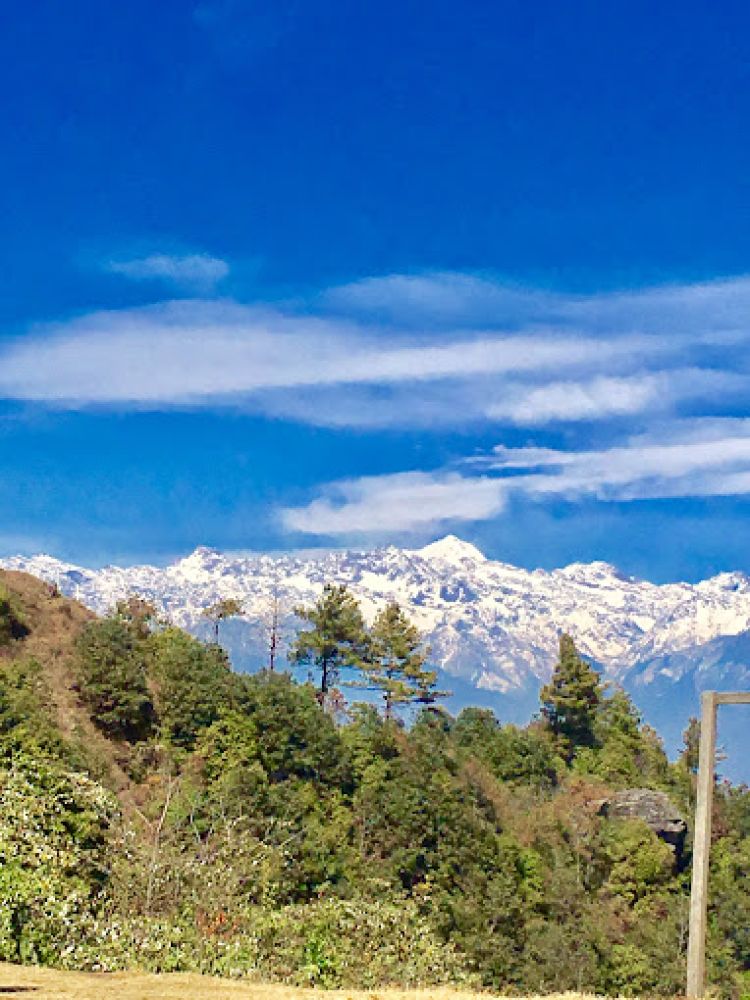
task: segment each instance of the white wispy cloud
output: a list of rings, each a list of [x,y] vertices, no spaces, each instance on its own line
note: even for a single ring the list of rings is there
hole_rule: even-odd
[[[461,428],[473,422],[516,441],[521,427],[538,436],[525,448],[503,448],[469,461],[460,456],[443,469],[404,469],[388,475],[323,483],[308,503],[279,512],[288,531],[337,539],[424,531],[454,523],[496,518],[506,503],[594,497],[609,500],[750,493],[750,277],[589,296],[513,286],[483,275],[441,274],[374,278],[335,289],[306,302],[245,304],[206,297],[163,302],[144,308],[103,311],[29,329],[24,336],[0,341],[0,397],[60,407],[237,407],[245,411],[335,428]],[[156,278],[210,291],[228,271],[225,262],[199,255],[178,258],[158,254],[114,265],[134,279]],[[730,411],[745,414],[747,419],[717,419]],[[558,447],[547,447],[553,431]]]
[[[664,429],[661,433],[634,437],[621,444],[603,450],[573,451],[496,447],[493,458],[473,464],[482,468],[536,470],[510,479],[513,490],[528,495],[582,496],[593,495],[605,499],[621,500],[730,495],[747,492],[744,478],[750,475],[750,419],[729,419],[686,421]]]
[[[427,526],[431,528],[445,522],[477,521],[496,516],[503,509],[505,492],[502,480],[479,476],[468,478],[453,471],[444,470],[436,472],[408,472],[376,477],[366,477],[334,483],[324,489],[324,494],[304,507],[284,509],[281,513],[282,524],[289,531],[318,535],[373,535],[413,531]]]
[[[705,282],[673,284],[622,291],[587,294],[564,293],[512,283],[484,275],[439,272],[413,275],[396,274],[364,279],[329,290],[321,297],[325,306],[350,314],[373,315],[396,322],[472,325],[541,326],[615,332],[648,330],[653,333],[684,334],[691,331],[714,331],[718,335],[740,330],[747,333],[750,311],[750,276],[745,275]]]
[[[323,486],[319,495],[306,506],[281,510],[281,519],[287,530],[324,537],[349,536],[356,533],[377,535],[421,529],[439,530],[452,523],[491,520],[499,514],[509,500],[543,502],[550,499],[594,497],[606,501],[688,498],[750,494],[750,419],[726,419],[718,420],[689,420],[664,427],[659,434],[636,436],[619,445],[599,450],[566,451],[542,447],[509,448],[499,444],[491,454],[465,462],[463,471],[443,469],[362,478]]]
[[[602,421],[677,412],[681,406],[701,404],[705,411],[746,395],[750,356],[750,278],[614,294],[584,296],[513,287],[486,277],[446,274],[374,278],[332,291],[314,303],[244,305],[226,300],[193,299],[100,313],[34,328],[0,348],[0,397],[71,407],[102,405],[151,407],[232,405],[254,412],[330,427],[446,427],[476,422],[539,427],[559,422]],[[214,282],[227,267],[215,258],[152,256],[115,265],[133,276]]]
[[[228,276],[230,269],[226,261],[206,254],[197,254],[177,255],[161,253],[155,253],[147,256],[124,260],[113,260],[108,262],[107,270],[137,281],[161,281],[204,294],[213,290],[218,283]]]
[[[750,384],[748,376],[732,372],[693,368],[641,373],[625,377],[599,376],[583,381],[555,381],[532,387],[506,386],[502,399],[486,406],[486,416],[525,426],[541,426],[557,421],[592,421],[610,417],[668,410],[681,401],[737,397],[747,394]]]
[[[94,314],[66,324],[44,328],[8,345],[0,356],[0,394],[13,398],[84,403],[160,403],[165,405],[251,394],[263,390],[306,386],[419,384],[449,379],[482,379],[489,375],[537,375],[563,370],[641,364],[644,357],[660,358],[679,349],[659,339],[643,336],[619,337],[605,343],[592,338],[554,334],[478,336],[463,332],[453,340],[416,344],[394,331],[384,332],[329,319],[284,314],[276,310],[247,307],[225,302],[178,301],[139,309]]]

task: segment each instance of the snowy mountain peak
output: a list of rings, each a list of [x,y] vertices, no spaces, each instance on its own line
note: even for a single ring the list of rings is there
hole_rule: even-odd
[[[637,582],[634,578],[623,573],[614,565],[604,561],[593,561],[589,563],[574,562],[556,572],[569,578],[593,581],[602,581],[608,579],[625,583],[632,583]]]
[[[732,572],[723,572],[697,585],[704,589],[714,588],[726,591],[750,593],[750,578],[747,574],[737,571]]]
[[[211,579],[213,575],[226,561],[225,557],[218,550],[208,547],[202,546],[195,549],[191,554],[172,565],[169,570],[173,575],[197,582],[205,582]]]
[[[451,534],[416,551],[391,546],[370,551],[334,550],[321,554],[295,553],[279,556],[225,554],[205,547],[166,567],[142,566],[85,569],[44,556],[0,560],[0,567],[25,571],[57,584],[62,591],[103,614],[128,595],[142,595],[177,625],[206,636],[205,609],[222,598],[236,598],[243,606],[243,617],[225,624],[224,634],[236,667],[247,669],[263,664],[267,645],[266,623],[270,601],[279,601],[287,638],[296,628],[292,609],[315,601],[326,582],[346,585],[357,596],[368,621],[391,600],[406,609],[431,647],[433,664],[452,675],[445,685],[451,689],[464,682],[480,696],[483,692],[536,698],[539,681],[548,678],[556,658],[560,631],[570,632],[582,653],[612,678],[632,689],[657,691],[664,704],[670,704],[671,692],[750,684],[750,580],[743,572],[724,573],[699,583],[656,584],[628,577],[606,562],[575,563],[558,570],[527,570],[487,558],[473,545]]]
[[[452,534],[450,534],[425,546],[418,551],[419,555],[427,559],[439,559],[445,562],[461,564],[465,561],[480,563],[488,561],[485,556],[474,544],[464,541]]]

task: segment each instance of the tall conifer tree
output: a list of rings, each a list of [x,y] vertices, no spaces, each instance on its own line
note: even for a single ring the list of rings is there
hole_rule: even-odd
[[[341,670],[349,667],[362,670],[368,654],[369,640],[366,628],[358,602],[344,585],[326,584],[321,596],[313,606],[295,608],[295,615],[309,623],[310,627],[299,632],[290,653],[290,659],[293,664],[313,666],[320,671],[319,695],[321,701],[325,701],[332,687],[336,684]]]
[[[383,692],[386,719],[392,717],[394,709],[397,705],[413,702],[431,704],[445,693],[435,691],[436,672],[424,669],[430,651],[424,647],[420,633],[396,602],[390,602],[377,616],[372,626],[370,656],[366,671],[369,681]]]
[[[601,700],[601,685],[599,676],[579,655],[570,635],[564,633],[560,636],[559,657],[549,684],[543,687],[540,696],[543,715],[567,756],[573,756],[577,747],[592,747],[595,743],[595,729],[597,709]]]

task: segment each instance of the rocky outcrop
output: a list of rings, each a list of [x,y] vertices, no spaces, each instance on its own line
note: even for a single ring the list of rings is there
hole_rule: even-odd
[[[601,803],[600,814],[610,817],[641,819],[662,840],[672,847],[675,853],[675,862],[678,867],[682,867],[687,829],[687,821],[664,792],[641,788],[639,789],[628,789],[614,793]]]

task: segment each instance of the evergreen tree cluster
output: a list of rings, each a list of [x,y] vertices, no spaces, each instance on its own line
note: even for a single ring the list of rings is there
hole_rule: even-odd
[[[205,645],[182,630],[160,626],[152,608],[143,602],[119,603],[111,616],[89,623],[77,637],[75,666],[80,694],[95,724],[113,738],[135,743],[157,735],[178,746],[191,747],[199,731],[214,722],[228,702],[233,677],[227,656],[217,644]]]
[[[370,689],[381,693],[386,718],[392,718],[398,707],[412,704],[427,706],[434,704],[447,693],[436,690],[437,672],[426,667],[429,654],[417,629],[397,603],[391,601],[377,614],[371,628],[367,628],[358,602],[345,586],[326,584],[319,600],[313,606],[296,608],[296,615],[309,626],[300,630],[291,650],[290,661],[297,666],[308,666],[318,671],[320,701],[324,703],[340,680],[343,670],[358,674],[358,679],[345,682],[350,686]]]

